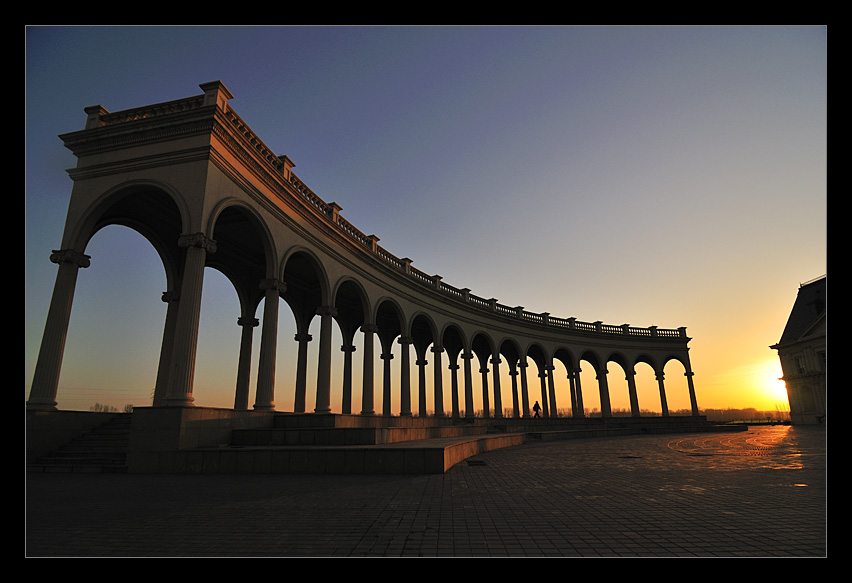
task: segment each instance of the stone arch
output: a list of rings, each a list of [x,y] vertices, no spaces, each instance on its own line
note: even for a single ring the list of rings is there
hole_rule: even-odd
[[[440,365],[440,355],[437,351],[441,349],[437,328],[432,316],[424,311],[419,311],[412,316],[408,326],[416,357],[415,364],[417,371],[417,408],[419,416],[427,416],[431,402],[435,414],[441,416],[444,410],[443,405],[443,394],[442,369]],[[431,345],[435,361],[432,375],[427,374],[427,366],[430,360],[429,353]],[[429,397],[430,391],[432,396],[430,401]]]
[[[659,415],[666,415],[667,411],[665,395],[661,393],[659,382],[662,369],[658,360],[652,353],[641,353],[634,360],[635,381],[637,394],[637,399],[641,414]]]
[[[499,344],[499,354],[506,360],[510,379],[511,392],[512,414],[513,417],[519,417],[529,408],[524,405],[525,401],[521,386],[518,379],[520,373],[519,368],[521,349],[517,342],[514,338],[504,338]]]
[[[384,296],[377,301],[373,317],[381,348],[378,356],[381,360],[382,378],[382,406],[381,415],[390,416],[394,408],[393,401],[394,386],[398,387],[400,415],[410,415],[410,381],[409,358],[410,338],[408,334],[407,322],[403,309],[395,298],[388,296]],[[394,351],[395,345],[399,345],[397,351],[400,356],[397,365],[393,362],[395,358]],[[399,379],[398,384],[393,381],[394,377]]]
[[[361,378],[363,387],[363,368],[354,357],[358,350],[364,351],[363,342],[358,332],[364,329],[364,325],[369,322],[371,311],[367,294],[360,281],[347,275],[335,281],[332,291],[334,310],[334,318],[337,323],[341,340],[340,349],[343,358],[342,373],[342,380],[340,385],[341,411],[344,415],[352,413],[353,397],[353,384],[357,368],[361,368]]]
[[[459,372],[461,368],[467,377],[469,373],[470,355],[467,351],[467,339],[463,330],[456,323],[449,323],[444,326],[441,332],[441,344],[446,352],[450,374],[451,414],[454,418],[460,417],[462,408],[462,397],[460,393],[469,384],[466,378],[459,379]],[[465,416],[472,416],[473,412],[469,407],[465,407]],[[458,364],[460,355],[462,359],[462,364]]]
[[[578,365],[576,358],[570,349],[563,347],[559,347],[554,352],[553,358],[554,366],[557,361],[562,363],[564,367],[564,378],[567,379],[568,389],[568,396],[570,403],[572,417],[578,417],[582,416],[582,401],[578,401],[578,395],[582,398],[577,389],[576,372]],[[557,389],[557,402],[560,402],[559,396],[565,394]],[[568,406],[564,404],[561,406],[563,410]],[[556,376],[556,370],[554,370],[554,376]]]
[[[207,257],[207,266],[222,272],[234,285],[241,303],[241,317],[253,318],[257,308],[264,295],[259,282],[277,277],[275,244],[266,224],[253,208],[242,201],[233,198],[221,201],[210,215],[207,230],[216,243],[216,252]]]
[[[537,372],[537,388],[534,390],[530,384],[530,401],[533,403],[538,402],[541,409],[540,415],[544,417],[549,417],[555,413],[555,400],[551,361],[550,356],[546,348],[539,343],[533,342],[528,346],[526,351],[528,359],[530,359],[536,364]]]
[[[105,191],[80,213],[64,237],[63,248],[85,252],[92,237],[103,228],[110,225],[120,225],[133,229],[151,243],[163,262],[169,291],[180,286],[180,270],[182,266],[182,257],[177,242],[189,223],[189,212],[181,196],[163,184],[150,181],[137,181]]]
[[[277,313],[278,299],[283,299],[289,307],[294,321],[293,330],[297,348],[293,406],[293,411],[299,413],[305,412],[307,408],[308,378],[309,370],[317,370],[317,407],[326,408],[326,399],[330,398],[330,368],[324,359],[330,356],[330,336],[321,332],[331,314],[329,307],[329,287],[325,269],[321,261],[312,250],[302,246],[294,246],[288,249],[281,261],[280,277],[264,281],[265,294],[264,327],[274,328],[273,321],[278,321]],[[279,361],[286,358],[285,351],[274,350],[275,342],[270,338],[271,353]],[[319,314],[319,331],[313,335],[311,327]],[[315,334],[320,342],[311,344]]]
[[[478,374],[478,385],[480,390],[472,392],[472,401],[474,408],[477,399],[481,406],[482,416],[487,418],[492,416],[492,405],[498,402],[498,394],[491,395],[490,386],[499,391],[499,375],[499,363],[494,363],[495,345],[490,335],[481,330],[474,333],[471,342],[471,351],[479,361]],[[501,405],[494,409],[494,416],[502,416]],[[497,367],[495,372],[491,367]],[[491,374],[491,381],[488,380]]]
[[[596,350],[586,349],[578,357],[578,364],[581,371],[584,404],[586,408],[590,407],[595,410],[594,404],[598,404],[601,417],[606,417],[610,416],[607,377],[606,361]],[[583,360],[592,366],[592,371],[587,371],[582,365]]]
[[[693,414],[697,414],[697,408],[692,387],[692,373],[688,357],[677,354],[668,354],[662,360],[660,378],[660,391],[664,394],[666,409],[670,412],[678,412],[691,410]]]
[[[634,416],[638,415],[638,404],[636,400],[635,387],[633,383],[634,369],[630,358],[620,351],[616,351],[609,354],[606,360],[608,375],[608,387],[612,410],[614,415],[629,415]],[[617,365],[617,370],[611,370],[610,363]]]
[[[88,252],[93,238],[107,227],[116,226],[132,230],[151,246],[159,258],[165,274],[165,289],[161,291],[163,301],[167,303],[165,328],[160,346],[161,353],[154,383],[154,404],[165,395],[168,379],[169,359],[168,348],[170,344],[171,329],[169,323],[176,315],[175,303],[170,301],[177,296],[181,285],[183,264],[182,250],[178,246],[178,241],[188,220],[188,212],[181,197],[166,185],[153,181],[133,181],[101,192],[87,205],[79,200],[91,200],[85,196],[73,197],[69,209],[66,230],[63,236],[63,250],[56,254],[61,256],[69,252],[79,252],[79,265],[86,268],[89,264],[89,257],[83,254]],[[68,332],[67,326],[61,333],[63,345]],[[58,382],[53,386],[54,394],[58,389]],[[61,365],[61,361],[57,361],[57,371]]]

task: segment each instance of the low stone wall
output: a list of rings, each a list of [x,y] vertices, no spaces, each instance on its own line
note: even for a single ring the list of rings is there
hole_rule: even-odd
[[[127,458],[128,471],[132,473],[182,473],[182,468],[199,456],[187,455],[200,448],[220,447],[230,444],[232,432],[236,429],[259,428],[271,428],[275,412],[243,411],[228,409],[185,407],[153,408],[134,408],[133,419]]]

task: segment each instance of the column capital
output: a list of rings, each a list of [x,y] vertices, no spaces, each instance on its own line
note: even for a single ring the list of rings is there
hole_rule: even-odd
[[[201,248],[210,253],[215,253],[217,249],[216,242],[205,234],[198,232],[200,233],[188,234],[184,234],[179,237],[178,242],[178,247],[196,247]]]
[[[242,316],[237,319],[238,326],[247,327],[256,327],[259,325],[259,321],[257,318],[253,318]]]
[[[364,324],[360,327],[360,331],[364,332],[365,333],[376,333],[378,330],[378,326],[374,324]]]
[[[259,288],[263,290],[275,290],[281,292],[286,292],[286,283],[282,281],[275,278],[269,278],[267,279],[262,279],[259,283]]]
[[[50,256],[50,261],[57,264],[64,263],[70,263],[79,267],[86,268],[90,266],[90,256],[84,254],[71,249],[66,249],[64,250],[53,250]]]
[[[162,293],[161,297],[161,301],[165,303],[176,302],[180,300],[180,292],[173,290],[171,291],[167,291]]]
[[[316,315],[323,316],[332,316],[332,317],[337,315],[337,311],[335,307],[331,306],[319,306],[316,311]]]
[[[397,342],[401,345],[409,345],[413,343],[413,339],[411,337],[405,336],[400,336]]]
[[[444,352],[444,348],[442,346],[432,344],[434,345],[430,347],[430,351],[434,353],[440,353]]]
[[[312,336],[309,334],[305,333],[301,333],[295,335],[294,339],[299,342],[309,342],[312,340]]]
[[[342,345],[340,349],[343,353],[344,352],[352,353],[356,351],[356,346],[352,345]]]

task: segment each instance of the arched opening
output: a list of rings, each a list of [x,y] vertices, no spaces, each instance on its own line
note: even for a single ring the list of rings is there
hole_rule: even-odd
[[[403,339],[403,328],[404,318],[401,311],[394,301],[384,300],[379,304],[375,318],[379,349],[375,355],[374,369],[377,373],[377,409],[381,415],[390,416],[397,412],[401,414],[410,414],[410,402],[411,372],[409,367],[407,382],[405,390],[409,391],[406,403],[401,396],[403,389],[402,377],[403,369],[403,357],[407,358],[410,364],[410,343],[400,343],[398,339]],[[409,406],[408,410],[402,409]]]
[[[320,326],[317,312],[323,303],[325,285],[320,264],[311,254],[298,250],[287,259],[282,277],[286,289],[279,294],[290,310],[279,310],[276,358],[275,391],[276,399],[282,401],[286,410],[287,404],[292,403],[294,413],[312,412],[316,407],[317,374],[320,337]]]
[[[540,407],[539,416],[544,417],[548,417],[552,416],[550,409],[548,370],[549,361],[543,348],[538,345],[533,345],[528,349],[527,358],[528,365],[527,372],[527,377],[529,396],[529,403],[532,411],[532,415],[535,415],[535,403]]]
[[[634,368],[636,373],[635,378],[637,395],[640,411],[640,416],[658,416],[662,415],[662,410],[660,392],[653,361],[647,357],[640,357],[637,362]]]
[[[241,311],[239,299],[232,283],[225,275],[216,269],[207,267],[204,276],[195,369],[193,388],[194,402],[195,406],[233,408],[239,360],[241,333],[238,322]]]
[[[685,375],[686,371],[686,367],[677,357],[672,357],[666,361],[663,368],[665,376],[664,380],[666,396],[669,413],[672,415],[688,416],[692,414],[691,401],[688,382]]]
[[[572,382],[573,372],[576,367],[573,356],[567,349],[561,348],[554,353],[554,377],[556,388],[557,415],[560,417],[568,417],[579,416],[580,412],[576,410],[578,406],[576,399],[576,394],[572,392]],[[561,362],[561,366],[557,364]]]
[[[444,378],[444,402],[452,417],[456,418],[468,414],[465,408],[465,389],[464,364],[461,358],[464,347],[464,337],[460,329],[454,325],[450,325],[443,331],[441,344],[444,348],[446,357],[444,364],[447,369]]]
[[[363,354],[363,335],[360,329],[366,319],[366,297],[361,288],[356,282],[349,280],[341,283],[337,289],[334,302],[337,326],[332,342],[332,351],[338,350],[340,365],[332,367],[332,386],[331,401],[332,411],[350,414],[361,410],[361,398],[363,382],[363,358],[357,357]]]
[[[613,416],[626,417],[632,416],[633,412],[630,396],[630,386],[627,377],[631,369],[623,355],[619,353],[610,356],[606,364],[608,373],[607,377],[611,411]]]
[[[412,376],[417,378],[416,384],[412,383],[413,409],[417,415],[422,416],[436,415],[443,416],[445,411],[443,404],[443,365],[436,373],[434,360],[437,355],[429,350],[435,346],[436,331],[435,326],[431,319],[425,315],[419,314],[412,320],[411,329],[411,335],[416,359],[414,363],[415,372]],[[441,375],[441,395],[440,402],[436,408],[435,391],[435,374]]]
[[[91,266],[80,271],[76,288],[57,394],[57,408],[67,410],[90,410],[94,407],[122,410],[128,405],[151,406],[156,382],[160,350],[163,340],[166,305],[161,298],[167,286],[163,262],[149,241],[133,229],[113,224],[100,229],[89,242],[84,253],[91,256]]]
[[[476,363],[472,362],[473,398],[475,416],[487,418],[495,417],[496,413],[494,409],[495,402],[493,372],[491,367],[495,366],[492,362],[494,350],[490,338],[481,332],[474,336],[472,344],[472,351],[476,358]]]
[[[585,352],[580,357],[580,387],[581,385],[584,412],[586,417],[601,417],[603,413],[598,377],[599,371],[604,370],[601,362],[597,355],[591,352]]]
[[[510,340],[504,340],[500,346],[500,352],[501,358],[505,363],[505,374],[508,376],[502,378],[508,381],[501,383],[502,399],[505,417],[513,417],[517,418],[524,415],[524,411],[521,391],[522,391],[518,368],[520,349],[514,341]]]

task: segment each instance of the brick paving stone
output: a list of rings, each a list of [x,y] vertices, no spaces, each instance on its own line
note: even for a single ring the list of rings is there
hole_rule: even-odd
[[[361,557],[827,557],[826,486],[826,432],[823,427],[751,427],[747,432],[664,435],[544,442],[491,451],[457,465],[442,475],[240,475],[27,474],[25,554],[30,557],[62,556],[77,557],[225,557],[230,556]]]

